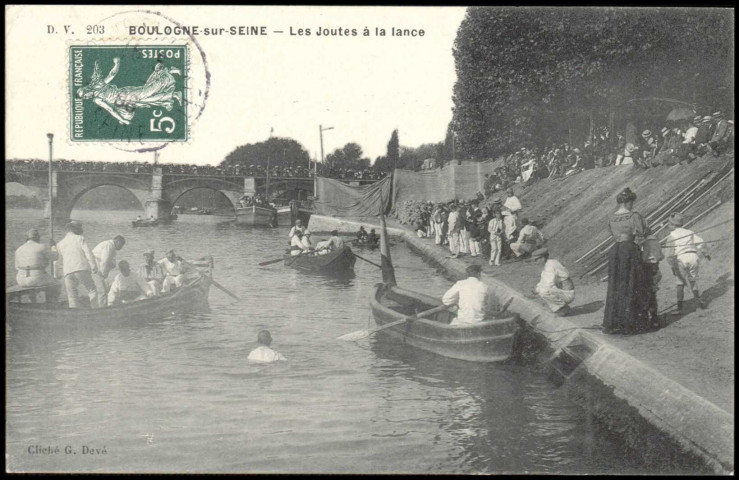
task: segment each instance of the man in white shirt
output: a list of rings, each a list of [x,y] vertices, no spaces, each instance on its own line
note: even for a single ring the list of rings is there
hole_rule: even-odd
[[[544,266],[539,282],[534,289],[534,293],[538,295],[546,304],[550,310],[560,316],[564,316],[570,311],[569,306],[574,300],[575,296],[574,285],[566,268],[557,260],[549,258],[549,253],[546,248],[542,248],[532,253],[532,257],[537,263]]]
[[[92,277],[96,281],[96,286],[98,293],[98,301],[100,306],[105,306],[107,302],[107,289],[108,291],[107,281],[110,271],[116,267],[116,252],[122,249],[125,244],[125,238],[119,235],[113,239],[100,242],[92,251],[97,263],[99,270],[98,274]]]
[[[481,272],[481,267],[478,265],[469,265],[467,269],[468,278],[457,282],[442,296],[442,303],[447,306],[458,305],[458,310],[456,318],[449,325],[467,326],[484,321],[486,314],[494,312],[495,300],[489,286],[480,280]]]
[[[250,352],[247,360],[260,363],[269,363],[277,361],[286,361],[286,358],[278,352],[270,348],[272,342],[271,333],[267,330],[261,330],[258,334],[258,343],[260,346]]]
[[[343,250],[345,246],[344,240],[340,238],[336,229],[331,232],[331,236],[328,240],[328,242],[325,247],[330,251]]]
[[[503,204],[503,210],[507,210],[516,217],[516,220],[518,220],[518,212],[522,209],[522,205],[518,198],[515,196],[513,187],[509,187],[506,191],[507,195],[505,200]]]
[[[521,221],[522,227],[519,233],[518,240],[517,242],[511,243],[510,247],[516,257],[520,257],[539,249],[544,244],[545,240],[544,236],[540,230],[533,225],[530,224],[528,218],[522,218]]]
[[[665,240],[667,249],[667,260],[671,267],[676,279],[677,310],[672,313],[679,316],[683,313],[684,291],[684,286],[688,284],[701,309],[707,308],[705,301],[701,299],[698,287],[700,257],[710,260],[710,256],[705,252],[703,239],[690,230],[682,227],[684,223],[684,216],[678,212],[671,214],[668,221],[672,230]]]
[[[83,231],[82,225],[77,222],[69,222],[67,226],[67,234],[57,245],[57,249],[64,276],[64,282],[67,293],[70,308],[78,308],[78,290],[80,282],[86,288],[92,309],[98,307],[98,294],[92,275],[98,272],[97,264],[93,254],[82,235]]]
[[[452,205],[451,208],[448,219],[448,224],[449,246],[452,258],[458,257],[460,252],[461,232],[462,228],[459,217],[459,211],[456,205]]]
[[[291,240],[296,233],[296,232],[300,231],[302,234],[309,233],[306,227],[302,225],[302,221],[300,219],[296,219],[295,224],[291,229],[289,233],[289,237]]]
[[[130,267],[127,261],[123,260],[118,263],[119,272],[112,283],[107,297],[108,305],[112,305],[139,300],[153,295],[153,291],[145,281],[138,274],[131,272]]]
[[[44,301],[48,302],[58,297],[59,286],[57,281],[45,271],[49,266],[51,261],[59,257],[54,249],[50,250],[40,242],[40,235],[37,229],[33,228],[27,232],[27,241],[15,251],[15,266],[17,270],[17,275],[16,280],[18,285],[22,287],[48,287],[44,289],[44,300],[40,300],[40,294],[35,296],[37,301]]]
[[[170,250],[166,253],[166,257],[158,261],[165,275],[161,292],[163,293],[167,293],[171,291],[173,286],[176,289],[182,286],[187,270],[187,266],[183,259],[177,255],[174,250]]]
[[[488,231],[490,234],[490,245],[491,247],[489,265],[500,266],[500,262],[503,246],[503,237],[505,229],[503,217],[501,211],[497,207],[494,211],[494,217],[488,222]]]
[[[305,245],[303,241],[303,236],[302,232],[298,230],[291,239],[290,255],[295,256],[300,255],[301,253],[309,251],[311,248]]]

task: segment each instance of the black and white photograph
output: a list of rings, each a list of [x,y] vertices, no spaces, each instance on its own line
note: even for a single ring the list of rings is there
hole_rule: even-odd
[[[734,142],[735,10],[733,6],[422,6],[34,5],[5,5],[5,472],[11,474],[301,474],[734,475]]]

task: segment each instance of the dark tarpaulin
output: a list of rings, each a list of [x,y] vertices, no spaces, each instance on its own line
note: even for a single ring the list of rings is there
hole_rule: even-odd
[[[350,186],[338,180],[321,177],[317,177],[316,182],[317,190],[316,194],[317,200],[314,201],[314,209],[316,214],[341,217],[362,216],[375,216],[388,210],[391,198],[392,177],[388,176],[374,183],[362,186]]]

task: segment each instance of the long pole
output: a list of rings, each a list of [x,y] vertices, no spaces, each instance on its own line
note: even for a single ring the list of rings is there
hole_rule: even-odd
[[[321,163],[324,164],[324,151],[322,133],[323,132],[322,125],[319,124],[320,147],[321,153]],[[316,166],[316,175],[314,175],[314,198],[317,194],[317,164]]]
[[[49,207],[49,237],[51,241],[53,238],[53,175],[52,171],[53,167],[53,141],[54,133],[48,133],[47,135],[49,143],[49,164],[48,185]]]

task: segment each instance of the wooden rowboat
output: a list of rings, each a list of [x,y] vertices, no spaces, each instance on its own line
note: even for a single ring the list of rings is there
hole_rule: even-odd
[[[338,250],[321,255],[312,253],[293,256],[287,253],[284,257],[284,264],[293,268],[304,271],[313,273],[335,275],[345,275],[352,274],[356,259],[350,247],[346,246],[342,250]]]
[[[447,311],[441,311],[431,317],[415,319],[379,331],[378,335],[384,335],[425,351],[451,358],[476,362],[495,362],[504,361],[511,357],[514,335],[518,327],[518,314],[506,314],[501,318],[497,318],[469,326],[450,326],[449,323],[455,315]],[[374,293],[370,298],[370,306],[376,323],[379,327],[417,313],[437,307],[442,304],[439,299],[423,294],[380,283],[376,285]]]
[[[66,309],[66,303],[21,303],[9,299],[6,304],[6,320],[12,329],[23,327],[44,327],[85,328],[108,325],[145,323],[155,318],[165,316],[175,312],[187,312],[207,308],[211,278],[207,275],[197,275],[174,293],[157,296],[138,301],[94,309]]]

